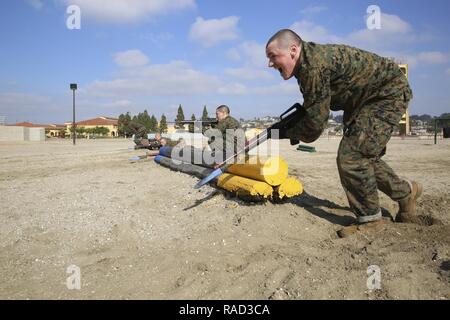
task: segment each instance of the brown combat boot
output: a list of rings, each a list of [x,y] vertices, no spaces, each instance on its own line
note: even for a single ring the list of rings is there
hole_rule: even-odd
[[[356,223],[345,227],[336,232],[340,238],[344,238],[349,236],[359,231],[361,232],[365,232],[373,230],[378,230],[387,223],[392,221],[390,220],[392,219],[384,218],[380,218],[382,219],[361,224],[356,224]]]
[[[403,199],[398,201],[399,207],[399,211],[395,219],[396,222],[414,222],[416,217],[416,203],[417,199],[421,196],[423,188],[421,184],[415,181],[409,182],[411,190],[410,195]]]

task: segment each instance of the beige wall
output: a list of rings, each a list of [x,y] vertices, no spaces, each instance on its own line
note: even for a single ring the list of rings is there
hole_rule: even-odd
[[[31,128],[19,126],[0,126],[0,141],[45,141],[45,128]]]

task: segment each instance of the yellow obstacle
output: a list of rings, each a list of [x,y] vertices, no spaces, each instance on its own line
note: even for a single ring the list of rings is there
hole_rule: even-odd
[[[228,168],[227,172],[243,177],[265,182],[272,186],[277,186],[282,184],[286,179],[288,175],[288,166],[285,160],[280,157],[276,156],[272,156],[265,159],[258,157],[251,157],[243,164],[236,164],[232,165]]]
[[[275,188],[275,196],[279,198],[279,199],[283,199],[285,197],[289,198],[301,194],[303,191],[303,187],[301,183],[297,178],[293,177],[288,177],[282,184]]]
[[[228,173],[224,173],[218,177],[217,182],[217,186],[224,189],[234,193],[238,196],[247,196],[263,198],[271,198],[273,194],[273,188],[268,184],[262,181],[258,181]]]

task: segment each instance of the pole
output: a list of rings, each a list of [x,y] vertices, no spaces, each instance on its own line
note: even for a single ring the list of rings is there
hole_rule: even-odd
[[[73,132],[73,145],[76,145],[76,133],[75,116],[75,90],[73,90],[73,122],[72,126]]]
[[[437,119],[435,119],[434,122],[434,132],[435,130],[434,139],[434,143],[436,146],[437,142]]]

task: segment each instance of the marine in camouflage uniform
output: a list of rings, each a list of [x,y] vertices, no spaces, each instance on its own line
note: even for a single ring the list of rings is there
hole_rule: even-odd
[[[231,137],[227,137],[227,130],[231,129],[232,130],[241,129],[240,123],[234,118],[231,116],[229,116],[224,119],[217,122],[219,123],[211,125],[213,126],[211,127],[218,130],[222,133],[223,141],[226,149],[226,145],[234,145],[236,140]]]
[[[228,114],[224,119],[219,119],[217,123],[211,125],[213,130],[209,131],[210,132],[206,131],[206,135],[208,138],[208,143],[212,151],[213,149],[212,157],[216,157],[222,161],[226,159],[224,157],[236,152],[239,145],[239,138],[234,134],[239,134],[244,132],[236,132],[237,129],[242,129],[239,122],[234,118]],[[221,142],[220,139],[216,140],[214,136],[215,136],[214,129],[220,132],[222,136]],[[218,110],[223,107],[226,107],[226,110],[230,110],[225,106],[218,106]]]
[[[394,129],[398,124],[406,110],[412,95],[407,79],[396,63],[378,55],[345,45],[323,45],[302,41],[300,55],[295,67],[294,72],[304,98],[303,113],[294,127],[288,129],[283,133],[286,137],[303,141],[308,143],[316,140],[327,125],[330,109],[334,111],[344,110],[344,135],[338,150],[337,163],[341,182],[351,207],[357,217],[359,223],[374,221],[382,218],[377,190],[381,190],[393,200],[397,201],[407,198],[411,193],[412,188],[409,182],[398,177],[392,169],[381,159],[386,151],[386,146]]]
[[[141,145],[141,141],[142,139],[146,139],[148,138],[148,134],[149,132],[145,126],[134,122],[130,122],[129,125],[128,125],[131,131],[134,135],[134,141],[137,146],[139,146]]]

